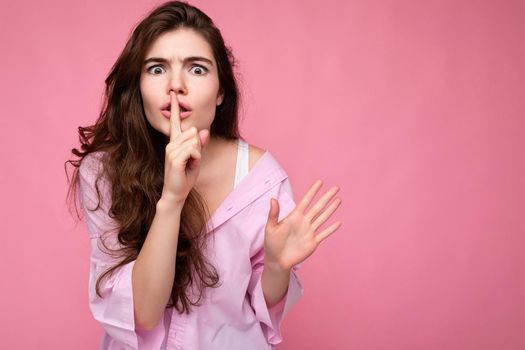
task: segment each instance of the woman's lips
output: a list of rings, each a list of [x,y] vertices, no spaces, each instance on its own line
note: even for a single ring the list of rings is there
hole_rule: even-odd
[[[187,118],[191,115],[192,111],[185,111],[180,113],[180,118],[183,119]],[[171,111],[167,110],[161,110],[162,115],[169,119],[171,118]]]
[[[189,117],[192,111],[190,107],[184,103],[179,101],[180,118],[183,119]],[[163,106],[162,105],[161,112],[165,117],[170,118],[171,116],[171,104],[168,100]],[[181,111],[184,109],[186,111]]]

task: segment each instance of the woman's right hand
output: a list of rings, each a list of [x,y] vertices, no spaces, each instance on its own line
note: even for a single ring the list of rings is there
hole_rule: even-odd
[[[170,140],[166,148],[165,164],[164,183],[161,198],[179,204],[183,203],[194,185],[199,175],[201,155],[201,151],[209,139],[209,131],[205,129],[198,131],[196,127],[191,127],[183,132],[181,128],[180,111],[177,99],[175,93],[170,91],[171,108],[170,125]]]

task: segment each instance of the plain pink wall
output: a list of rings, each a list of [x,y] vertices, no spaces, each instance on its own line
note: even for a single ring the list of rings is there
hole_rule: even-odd
[[[193,1],[215,20],[240,62],[244,100],[242,130],[250,143],[269,149],[287,169],[298,199],[317,177],[325,180],[325,188],[338,183],[343,202],[333,221],[343,219],[343,226],[303,264],[304,298],[284,321],[284,342],[278,349],[441,349],[525,349],[525,305],[525,181],[525,86],[524,1],[369,1],[282,1]],[[77,140],[77,127],[95,122],[100,107],[104,79],[136,22],[159,1],[62,1],[1,2],[0,21],[1,63],[0,176],[2,237],[1,258],[0,338],[4,349],[96,349],[102,331],[88,310],[87,289],[89,245],[83,221],[76,226],[65,205],[66,181],[63,166]]]

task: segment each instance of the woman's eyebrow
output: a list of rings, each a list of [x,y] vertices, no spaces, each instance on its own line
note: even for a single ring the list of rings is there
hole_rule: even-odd
[[[209,64],[211,66],[213,66],[213,62],[209,59],[201,56],[189,56],[191,57],[187,57],[182,60],[183,63],[199,61],[205,62]],[[144,65],[154,62],[157,63],[161,63],[168,64],[172,62],[171,58],[170,60],[160,57],[150,57],[144,61]]]

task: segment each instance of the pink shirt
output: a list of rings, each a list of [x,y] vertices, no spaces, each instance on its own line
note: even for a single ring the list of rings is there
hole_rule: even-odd
[[[101,285],[102,299],[95,294],[95,285],[98,275],[117,262],[99,249],[97,244],[103,231],[111,230],[115,233],[111,237],[116,238],[117,223],[107,215],[111,201],[108,182],[103,180],[99,182],[102,198],[101,206],[97,211],[84,210],[91,247],[89,287],[89,305],[94,318],[100,323],[105,332],[101,341],[101,349],[179,349],[202,350],[225,349],[231,350],[264,349],[273,349],[273,345],[282,342],[280,326],[284,316],[303,294],[303,288],[299,280],[297,272],[301,265],[295,265],[291,272],[287,293],[278,304],[269,309],[266,304],[261,284],[264,256],[264,231],[272,197],[279,199],[280,209],[279,220],[288,215],[295,207],[294,197],[288,175],[273,156],[267,150],[212,215],[208,223],[208,229],[216,228],[214,235],[210,240],[208,258],[218,270],[221,285],[217,288],[208,288],[201,306],[193,308],[190,315],[180,314],[173,308],[165,309],[163,321],[152,330],[146,330],[135,327],[131,273],[135,261],[121,267],[114,275]],[[86,156],[79,170],[80,177],[79,196],[86,208],[94,209],[98,203],[94,182],[100,164],[97,153]]]

